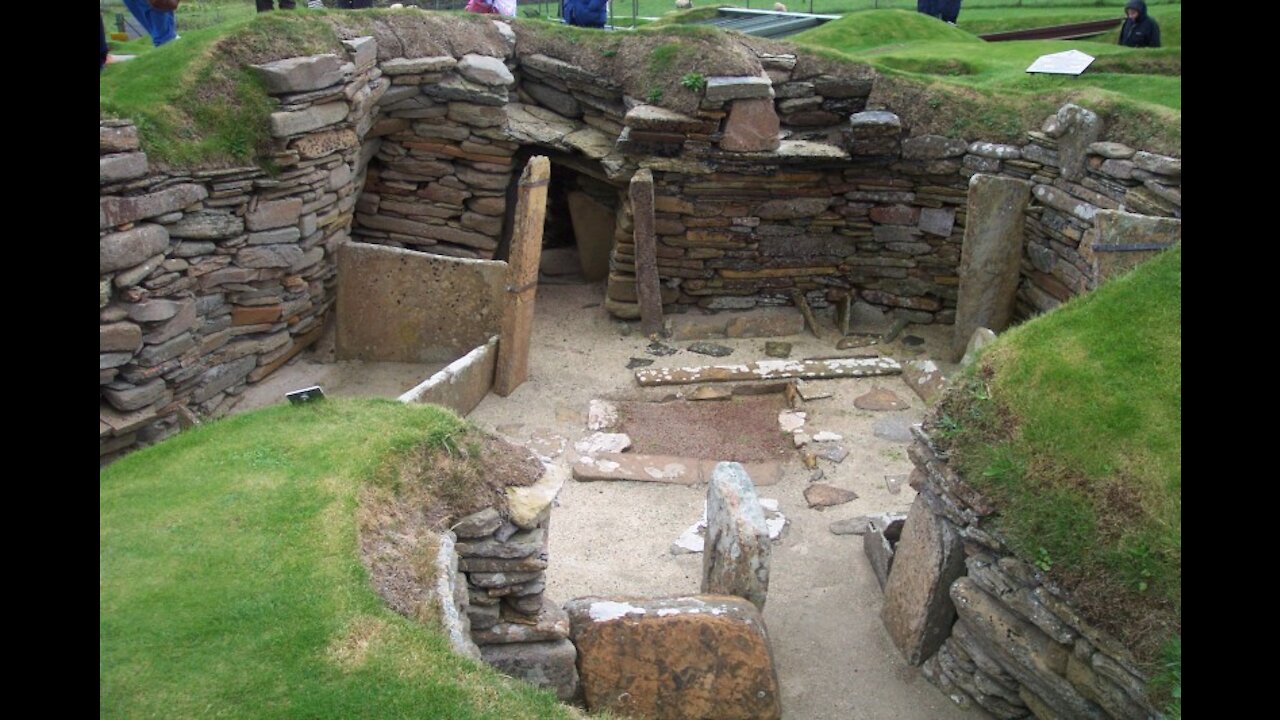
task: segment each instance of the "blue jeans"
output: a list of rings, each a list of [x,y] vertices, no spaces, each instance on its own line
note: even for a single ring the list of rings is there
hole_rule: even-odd
[[[146,0],[123,0],[132,14],[151,36],[154,45],[158,47],[177,38],[175,18],[173,12],[161,12],[152,9]]]

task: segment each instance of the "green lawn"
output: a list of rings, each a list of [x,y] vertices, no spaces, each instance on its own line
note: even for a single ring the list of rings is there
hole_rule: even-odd
[[[1155,671],[1161,655],[1180,634],[1181,608],[1181,245],[1131,272],[1001,335],[941,402],[930,428],[949,448],[953,462],[970,482],[990,495],[999,509],[996,522],[1018,554],[1076,593],[1087,617],[1120,637]],[[1180,685],[1180,642],[1177,680]]]
[[[453,655],[439,630],[392,613],[375,593],[358,555],[356,516],[358,492],[365,483],[393,483],[392,461],[423,445],[432,446],[461,431],[465,424],[446,410],[386,400],[331,400],[304,406],[281,405],[205,425],[119,460],[100,473],[100,717],[369,718],[567,718],[575,716],[551,694],[501,677],[486,666]]]

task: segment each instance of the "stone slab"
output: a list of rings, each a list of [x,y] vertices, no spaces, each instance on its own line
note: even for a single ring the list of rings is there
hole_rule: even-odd
[[[602,481],[619,480],[694,485],[709,482],[713,475],[717,460],[631,453],[613,454],[603,453],[593,457],[579,458],[573,465],[573,477],[580,481]],[[756,486],[773,486],[781,480],[782,466],[777,462],[741,463]]]

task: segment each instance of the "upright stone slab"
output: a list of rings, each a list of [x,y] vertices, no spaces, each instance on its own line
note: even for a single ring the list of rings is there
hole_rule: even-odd
[[[735,462],[721,462],[716,465],[707,491],[707,530],[701,589],[702,593],[733,595],[746,598],[763,612],[768,589],[771,546],[763,510],[753,484],[742,465]]]
[[[641,311],[642,331],[647,335],[661,333],[663,326],[661,295],[656,260],[655,213],[653,178],[650,169],[641,169],[633,176],[629,189],[634,221],[633,239],[636,258],[636,289]]]
[[[545,156],[532,156],[528,162],[519,180],[506,290],[507,296],[502,318],[498,361],[495,373],[494,391],[505,398],[527,378],[529,352],[546,206],[547,187],[550,180],[549,159]]]
[[[965,566],[962,540],[954,528],[945,520],[933,514],[923,496],[916,496],[894,553],[893,566],[884,588],[884,602],[881,617],[893,641],[910,665],[918,665],[933,655],[949,634],[956,615],[949,592],[950,585],[964,573]]]
[[[570,618],[571,637],[580,654],[578,664],[586,705],[593,712],[606,709],[621,717],[645,717],[649,720],[699,720],[707,718],[732,718],[736,720],[776,720],[781,717],[779,690],[766,628],[758,610],[750,603],[737,597],[702,595],[689,597],[652,599],[586,597],[572,600],[565,606]]]
[[[729,114],[725,122],[724,134],[720,144],[721,149],[734,152],[771,152],[778,148],[781,141],[779,136],[780,124],[773,101],[767,98],[734,100],[730,108]]]
[[[577,246],[579,259],[583,276],[588,282],[596,282],[607,278],[609,270],[609,255],[612,248],[615,220],[612,209],[595,200],[589,195],[580,191],[572,191],[567,194],[570,217]]]
[[[1018,283],[1023,245],[1024,211],[1030,195],[1031,183],[1023,180],[979,174],[972,177],[969,188],[965,234],[959,271],[960,281],[952,348],[952,361],[958,362],[962,358],[969,339],[978,327],[986,327],[998,332],[1005,329],[1011,320]]]
[[[1095,287],[1109,279],[1125,272],[1181,240],[1181,219],[1148,216],[1113,210],[1099,210],[1094,217],[1095,227],[1093,232],[1086,235],[1080,247],[1082,257],[1091,267]]]
[[[1068,103],[1056,112],[1056,118],[1064,133],[1058,138],[1058,148],[1061,178],[1078,181],[1086,175],[1086,163],[1089,147],[1099,139],[1102,131],[1102,122],[1097,114],[1080,106]]]

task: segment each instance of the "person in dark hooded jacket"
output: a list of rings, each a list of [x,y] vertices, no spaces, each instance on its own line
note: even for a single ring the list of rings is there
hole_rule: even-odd
[[[563,0],[563,18],[567,24],[584,27],[603,28],[606,22],[607,16],[607,0]]]
[[[1125,7],[1126,18],[1120,30],[1119,42],[1121,46],[1136,47],[1149,47],[1156,48],[1161,47],[1159,25],[1147,14],[1147,8],[1144,0],[1129,0]]]

